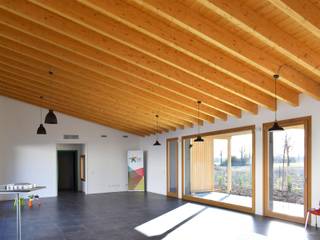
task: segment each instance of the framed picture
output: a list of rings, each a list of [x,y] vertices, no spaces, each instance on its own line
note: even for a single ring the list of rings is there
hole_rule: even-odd
[[[80,177],[81,181],[85,181],[85,155],[81,155],[80,158]]]

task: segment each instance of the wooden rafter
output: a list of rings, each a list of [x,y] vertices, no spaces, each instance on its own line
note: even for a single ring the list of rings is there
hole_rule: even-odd
[[[221,26],[216,24],[195,11],[190,11],[188,5],[174,1],[168,1],[155,0],[153,1],[148,1],[148,5],[144,3],[147,1],[136,1],[145,8],[149,9],[166,19],[180,27],[213,45],[241,61],[252,66],[270,76],[274,74],[280,66],[285,63],[269,54],[262,51]],[[320,99],[320,85],[310,78],[291,67],[287,67],[282,69],[280,80],[299,91],[304,92],[313,97]],[[278,96],[279,100],[282,97]]]
[[[226,19],[238,27],[257,38],[268,46],[276,50],[287,57],[292,61],[309,71],[320,77],[320,69],[317,67],[318,63],[319,55],[302,43],[298,41],[271,22],[261,16],[249,7],[237,0],[223,1],[225,0],[199,0],[203,5],[222,17]]]
[[[128,4],[123,1],[112,1],[104,2],[96,0],[89,0],[90,4],[84,0],[85,4],[108,16],[112,17],[117,20],[121,19],[125,24],[157,39],[178,50],[232,77],[271,95],[273,94],[273,83],[271,78],[252,70],[247,66],[208,45],[201,39],[196,37],[190,33],[174,27],[168,23],[158,20],[155,17]],[[279,97],[284,100],[296,106],[298,102],[298,94],[285,86],[279,84]],[[149,7],[148,10],[153,10],[156,14],[159,10]],[[146,2],[139,2],[143,5],[141,7],[147,7]],[[166,3],[162,1],[162,4],[167,4],[167,6],[171,7],[171,3]],[[230,89],[234,82],[230,82]],[[228,87],[225,83],[220,85]],[[207,67],[204,71],[209,71]],[[154,3],[154,1],[149,2]]]
[[[80,0],[0,0],[0,94],[46,108],[53,108],[57,111],[142,136],[156,133],[155,122],[155,115],[159,113],[159,132],[173,131],[179,128],[191,127],[198,122],[197,101],[202,100],[199,123],[207,122],[212,123],[217,119],[225,121],[230,116],[240,118],[243,110],[252,114],[258,114],[258,107],[265,107],[275,111],[273,74],[282,66],[276,96],[280,100],[294,106],[299,105],[299,94],[304,93],[320,100],[320,73],[318,61],[320,50],[317,46],[320,36],[319,8],[312,1],[270,0],[253,1],[235,0]],[[49,96],[40,102],[40,96]],[[278,17],[287,21],[278,22]]]
[[[312,34],[313,34],[318,38],[320,39],[320,20],[319,16],[320,12],[320,9],[310,2],[306,1],[284,0],[269,0],[270,2],[286,14],[296,21],[297,24],[301,25],[305,28]]]
[[[119,123],[115,123],[105,119],[102,119],[96,116],[94,116],[89,112],[85,112],[74,110],[70,110],[70,108],[69,107],[65,107],[58,103],[59,104],[52,104],[52,102],[50,106],[51,106],[55,108],[57,112],[58,111],[65,114],[86,120],[95,122],[109,127],[116,128],[120,130],[135,134],[135,135],[144,136],[149,135],[150,133],[140,129],[130,127],[130,126]],[[49,106],[46,102],[42,103],[40,102],[38,97],[33,97],[25,93],[24,93],[18,89],[7,89],[7,86],[4,87],[0,85],[0,91],[1,95],[16,99],[25,102],[38,106],[46,108]]]
[[[146,100],[146,104],[142,104],[138,101],[136,96],[132,94],[132,98],[126,98],[122,95],[127,95],[131,96],[130,93],[119,90],[113,86],[108,86],[108,88],[103,84],[94,84],[88,79],[84,80],[86,81],[79,82],[83,79],[79,76],[73,76],[67,73],[63,73],[59,69],[55,75],[54,79],[48,76],[47,72],[43,71],[39,73],[39,70],[34,68],[37,65],[32,65],[29,63],[33,60],[29,59],[25,61],[28,65],[17,61],[26,59],[22,57],[13,60],[3,56],[0,57],[0,62],[2,62],[2,69],[8,72],[19,74],[22,78],[28,76],[30,80],[38,78],[39,82],[43,82],[52,81],[52,83],[61,83],[65,86],[71,87],[72,86],[78,86],[71,90],[76,91],[78,88],[82,91],[88,92],[88,94],[92,93],[102,97],[101,101],[105,102],[109,102],[113,104],[112,107],[113,109],[115,105],[130,110],[130,107],[133,106],[133,111],[141,112],[144,113],[144,109],[152,111],[152,108],[149,108],[147,104],[151,105]],[[179,128],[185,125],[190,125],[185,121],[174,117],[174,115],[170,116],[171,111],[166,112],[166,110],[159,107],[162,112],[162,119],[172,126],[173,125],[169,123],[178,124]],[[2,54],[1,47],[0,49],[0,55]],[[5,65],[9,63],[11,67]],[[154,112],[153,118],[157,112]],[[93,98],[92,101],[96,101]]]
[[[107,76],[103,75],[103,76],[97,72],[91,71],[88,69],[83,69],[82,67],[71,62],[66,62],[63,58],[59,58],[49,55],[45,54],[42,52],[22,44],[22,42],[18,43],[15,38],[10,40],[0,37],[0,45],[4,46],[10,49],[19,49],[19,52],[23,53],[29,57],[34,58],[51,65],[51,66],[63,69],[67,71],[71,69],[75,73],[90,79],[99,79],[106,84],[109,82],[111,87],[119,87],[119,89],[126,89],[130,93],[136,95],[136,98],[142,98],[141,101],[144,102],[143,98],[149,99],[160,106],[163,106],[169,109],[168,111],[178,111],[181,113],[181,117],[188,119],[193,122],[197,122],[197,111],[180,105],[175,107],[174,109],[175,103],[167,99],[159,97],[156,97],[152,94],[146,91],[141,91],[135,86],[125,85],[125,86],[121,83],[114,81]],[[209,116],[204,114],[200,114],[200,119],[205,120],[212,122],[213,118]],[[186,116],[182,117],[184,113]]]
[[[219,94],[223,98],[227,98],[230,105],[236,101],[241,108],[250,112],[257,113],[257,107],[252,103],[244,99],[236,99],[230,92],[226,92],[207,81],[202,81],[197,77],[174,67],[131,48],[129,48],[111,38],[99,35],[99,34],[92,30],[76,24],[70,21],[66,22],[64,18],[58,16],[46,11],[41,11],[35,6],[28,4],[23,8],[21,10],[20,15],[31,20],[44,25],[65,36],[65,32],[61,30],[66,28],[71,30],[70,34],[67,35],[74,40],[77,40],[100,51],[127,61],[133,64],[137,64],[141,67],[148,70],[177,81],[194,88],[199,88],[205,92]],[[40,22],[48,13],[54,16],[49,22]],[[63,46],[67,46],[68,42],[64,42],[70,39],[64,38]],[[39,15],[30,14],[35,11],[38,11]],[[23,7],[21,1],[20,1],[17,7]],[[101,55],[95,59],[101,59]],[[92,37],[92,35],[96,35],[96,37]],[[94,44],[92,41],[94,38]]]
[[[49,35],[55,40],[51,43],[62,43],[58,46],[68,47],[69,50],[77,53],[81,53],[86,56],[99,61],[118,70],[123,72],[123,74],[129,74],[136,78],[138,77],[140,81],[143,80],[153,84],[167,89],[179,95],[182,95],[195,101],[200,98],[210,106],[220,111],[239,117],[241,116],[240,110],[219,100],[207,95],[174,81],[169,81],[169,79],[133,65],[120,59],[115,58],[112,56],[101,53],[98,55],[93,55],[90,47],[71,40],[67,44],[60,42],[61,39],[58,34],[39,25],[34,24],[22,23],[21,19],[18,18],[12,14],[0,10],[0,19],[10,19],[4,22],[12,27],[22,30],[27,24],[28,33],[41,38],[42,39]],[[225,115],[220,114],[216,117],[225,119]],[[78,52],[79,44],[82,51]],[[5,26],[5,25],[2,26],[3,31]]]
[[[228,96],[232,93],[241,96],[241,97],[274,109],[272,98],[261,92],[255,92],[250,86],[246,86],[233,78],[211,68],[193,59],[160,43],[135,32],[128,28],[114,21],[108,22],[104,19],[104,24],[99,23],[99,21],[94,20],[94,22],[82,21],[83,17],[75,11],[70,11],[56,1],[52,1],[44,6],[49,10],[60,15],[61,17],[56,16],[47,23],[58,32],[64,19],[68,19],[73,21],[68,22],[68,29],[73,29],[72,37],[79,39],[88,36],[97,35],[94,43],[91,38],[85,42],[96,46],[100,46],[100,50],[107,49],[117,56],[128,60],[132,59],[132,63],[136,62],[140,65],[149,70],[157,72],[163,72],[172,78],[182,80],[176,76],[181,76],[190,81],[192,86],[199,85],[203,82],[209,85],[214,85],[218,87],[215,91],[227,90]],[[256,109],[252,103],[245,103],[252,108],[244,107],[242,109],[255,113]],[[127,41],[120,40],[121,36],[126,36],[131,39]],[[36,3],[44,7],[38,0]],[[102,29],[98,28],[97,26],[103,27],[109,27]],[[222,84],[220,79],[226,79]],[[50,14],[48,11],[42,14]],[[92,13],[92,15],[97,15],[97,13]],[[228,84],[230,88],[224,86]]]

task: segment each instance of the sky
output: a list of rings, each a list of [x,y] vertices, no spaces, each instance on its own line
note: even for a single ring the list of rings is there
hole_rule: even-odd
[[[241,154],[241,148],[244,147],[246,152],[251,154],[252,150],[252,134],[245,134],[241,135],[231,136],[231,155],[240,158]],[[223,159],[227,159],[227,140],[225,139],[214,139],[213,143],[214,147],[214,158],[220,158],[220,153],[222,150],[223,155]]]
[[[283,154],[283,148],[285,140],[285,136],[287,133],[289,145],[291,146],[290,151],[290,156],[296,157],[299,156],[304,156],[304,129],[302,128],[297,128],[295,129],[288,129],[283,132],[277,132],[274,136],[274,147],[275,145],[274,151],[274,155],[277,156],[282,156]]]
[[[299,157],[297,156],[304,157],[304,131],[303,127],[299,128],[295,128],[285,129],[285,131],[278,132],[274,133],[274,150],[275,156],[283,156],[283,148],[285,140],[285,135],[287,134],[289,141],[289,145],[291,146],[290,151],[290,156],[295,157]],[[245,147],[247,153],[251,154],[252,150],[252,134],[245,134],[241,135],[231,136],[231,152],[232,156],[237,156],[235,157],[240,158],[241,154],[241,147]],[[222,151],[222,155],[223,159],[227,159],[227,139],[214,139],[214,159],[220,159],[220,151]]]

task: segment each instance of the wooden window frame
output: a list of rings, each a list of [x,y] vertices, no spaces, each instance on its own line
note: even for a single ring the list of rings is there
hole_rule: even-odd
[[[86,170],[85,166],[86,162],[85,164],[85,155],[80,155],[80,180],[82,181],[86,181],[86,173],[85,168]]]
[[[170,138],[166,139],[166,170],[167,188],[167,196],[169,197],[173,197],[178,198],[179,188],[178,179],[179,181],[178,174],[179,170],[178,172],[179,167],[178,162],[178,154],[179,148],[178,150],[179,143],[179,139],[177,138]],[[177,141],[176,148],[176,174],[176,191],[175,193],[171,192],[170,191],[170,164],[169,143],[172,141]]]
[[[278,121],[280,125],[284,127],[288,126],[297,125],[304,125],[305,133],[305,158],[304,163],[305,165],[304,172],[306,179],[307,188],[305,188],[304,198],[306,199],[305,211],[304,218],[287,215],[286,214],[276,213],[269,210],[269,170],[268,163],[269,165],[268,140],[268,130],[273,124],[273,122],[264,123],[263,126],[263,188],[263,206],[264,216],[276,218],[283,220],[299,223],[304,223],[307,209],[311,207],[311,181],[312,177],[311,172],[311,163],[312,165],[311,156],[311,144],[312,134],[311,130],[312,126],[312,119],[311,115],[306,117],[303,117]]]
[[[233,204],[226,203],[210,200],[193,197],[189,195],[185,195],[184,190],[185,192],[184,175],[185,175],[184,170],[185,161],[184,156],[184,140],[192,138],[196,138],[197,134],[183,136],[181,141],[182,157],[182,166],[181,170],[182,172],[181,176],[182,180],[182,199],[188,201],[200,203],[212,206],[224,208],[238,211],[248,213],[254,214],[255,212],[256,198],[255,200],[256,193],[255,189],[256,181],[255,177],[256,155],[256,136],[255,129],[256,129],[255,125],[246,126],[221,130],[213,131],[209,132],[201,133],[201,136],[205,137],[206,136],[219,135],[223,134],[240,132],[245,131],[252,131],[252,207],[246,207]]]

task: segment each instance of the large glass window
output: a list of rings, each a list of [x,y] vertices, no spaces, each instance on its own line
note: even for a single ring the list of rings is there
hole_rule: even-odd
[[[246,127],[204,134],[204,142],[194,142],[194,136],[186,137],[183,138],[183,152],[184,150],[183,166],[184,176],[183,197],[186,199],[222,206],[248,211],[253,211],[254,206],[253,202],[254,196],[254,186],[253,181],[254,177],[254,126]]]
[[[285,131],[268,132],[270,124],[266,124],[264,128],[265,142],[264,141],[265,161],[265,183],[264,185],[266,194],[265,211],[266,215],[277,217],[300,222],[303,222],[308,203],[308,144],[309,146],[308,130],[310,122],[308,117],[307,118],[284,121],[281,123]]]
[[[168,196],[177,197],[178,195],[178,141],[177,137],[172,139],[167,139],[167,194]]]

